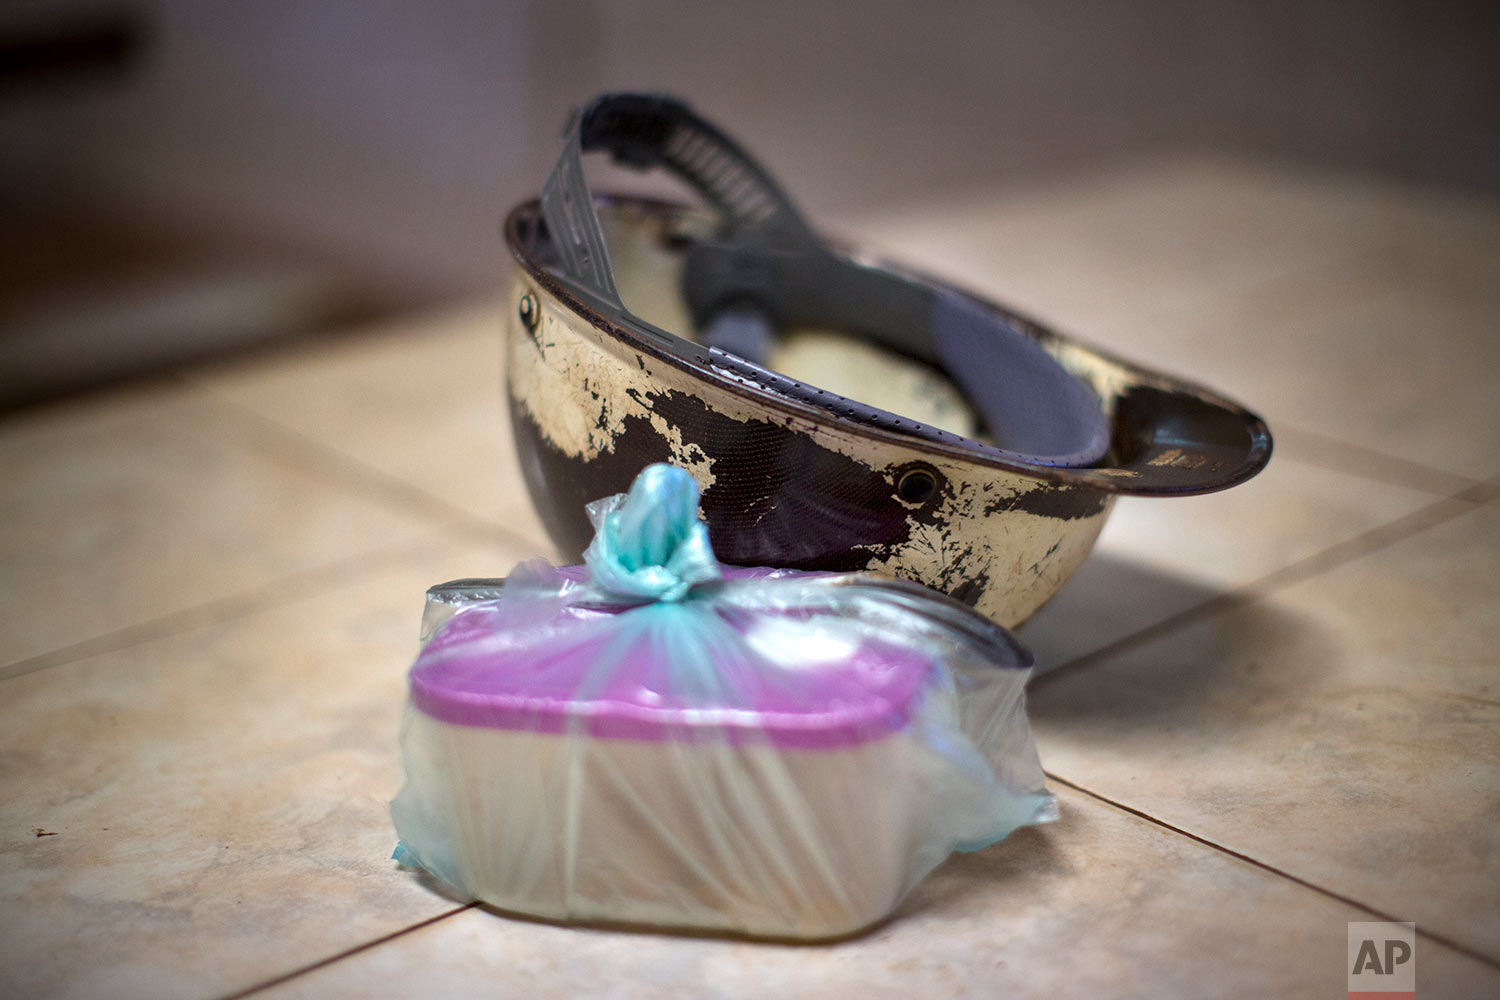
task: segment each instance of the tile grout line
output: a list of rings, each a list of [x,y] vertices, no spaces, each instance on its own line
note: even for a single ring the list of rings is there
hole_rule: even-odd
[[[1417,510],[1305,557],[1256,579],[1112,641],[1035,676],[1029,685],[1033,690],[1059,677],[1153,641],[1180,628],[1245,606],[1270,595],[1276,591],[1349,563],[1493,502],[1500,494],[1500,484],[1482,483],[1433,502]]]
[[[1286,458],[1303,464],[1316,466],[1369,480],[1445,497],[1484,486],[1487,481],[1425,465],[1288,423],[1283,433],[1287,441],[1282,448]],[[1304,454],[1299,439],[1318,454]],[[1433,480],[1443,481],[1445,486],[1434,485]],[[1334,456],[1336,461],[1327,461],[1324,456]]]
[[[1355,455],[1377,457],[1413,477],[1361,477],[1411,487],[1412,480],[1438,474],[1470,485],[1415,512],[1273,572],[1222,597],[1211,600],[1062,665],[1042,676],[1050,677],[1081,664],[1103,658],[1193,620],[1245,604],[1282,587],[1366,555],[1473,509],[1468,502],[1494,503],[1499,495],[1472,499],[1467,495],[1488,492],[1485,484],[1331,439],[1314,432],[1298,431],[1321,446]],[[528,544],[532,541],[482,519],[334,448],[199,386],[221,408],[269,433],[283,458],[324,476],[331,470],[320,458],[333,458],[340,486],[375,486],[393,503],[467,532]],[[1049,778],[1082,794],[1258,868],[1384,920],[1396,919],[1381,911],[1176,826],[1048,772]],[[437,923],[477,906],[470,903],[221,998],[225,1000],[240,1000]],[[1500,969],[1500,962],[1434,932],[1423,930],[1421,934],[1487,965]],[[1341,471],[1354,472],[1326,462],[1312,461]]]
[[[1044,772],[1050,780],[1107,805],[1257,868],[1376,917],[1385,922],[1399,922],[1399,918],[1372,906],[1279,868],[1169,822],[1140,809],[1130,806],[1064,778],[1049,770]],[[1489,956],[1442,934],[1419,928],[1419,934],[1490,967],[1500,971],[1500,958]]]
[[[1306,464],[1317,465],[1370,480],[1440,495],[1448,495],[1481,485],[1481,481],[1340,439],[1315,431],[1289,424],[1288,436],[1293,442],[1300,437],[1311,443],[1313,447],[1346,459],[1336,464],[1314,459],[1299,459]],[[1146,326],[1179,313],[1203,308],[1212,301],[1226,296],[1283,302],[1296,297],[1298,289],[1317,288],[1329,279],[1373,261],[1385,261],[1395,248],[1395,244],[1383,241],[1375,246],[1323,253],[1316,263],[1262,277],[1245,284],[1228,283],[1206,294],[1199,294],[1193,303],[1148,307],[1133,318]],[[1446,486],[1432,486],[1433,479],[1446,480]],[[1351,464],[1362,458],[1363,464]],[[1372,475],[1371,467],[1380,471]],[[1296,451],[1295,443],[1287,446]]]
[[[470,902],[427,919],[387,934],[230,994],[219,997],[218,1000],[239,1000],[290,981],[348,958],[436,924],[478,906],[478,902]]]
[[[539,541],[472,514],[448,501],[318,439],[286,425],[189,378],[178,376],[182,382],[198,391],[214,407],[241,425],[228,441],[214,437],[222,443],[245,447],[298,468],[354,494],[367,497],[372,491],[400,510],[482,537],[535,549]]]
[[[346,580],[350,572],[362,566],[385,566],[426,550],[432,544],[433,532],[278,578],[251,589],[155,617],[0,666],[0,682],[72,662],[129,648],[218,622],[230,621],[322,593]]]
[[[1262,861],[1073,782],[1051,771],[1044,771],[1048,779],[1113,808],[1275,876],[1388,922],[1397,921],[1396,916]],[[231,994],[221,996],[217,1000],[241,1000],[421,930],[480,906],[479,902],[471,902],[409,926],[376,938]],[[1420,935],[1495,969],[1500,969],[1500,961],[1439,933],[1419,928]]]

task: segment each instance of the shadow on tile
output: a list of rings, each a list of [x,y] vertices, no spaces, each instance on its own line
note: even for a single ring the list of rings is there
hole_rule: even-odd
[[[1207,718],[1220,731],[1277,726],[1279,719],[1270,706],[1301,703],[1318,686],[1320,674],[1337,672],[1341,655],[1336,637],[1312,618],[1281,602],[1235,603],[1233,615],[1210,611],[1182,622],[1181,628],[1141,637],[1158,655],[1145,655],[1135,642],[1121,648],[1119,657],[1108,652],[1034,679],[1030,691],[1030,712],[1045,754],[1048,744],[1060,738],[1076,745],[1099,744],[1118,746],[1122,740],[1151,734],[1167,742],[1181,728],[1202,726]],[[1280,661],[1296,661],[1295,670]],[[1157,641],[1170,634],[1174,641]]]
[[[977,851],[952,854],[913,889],[890,918],[900,922],[920,915],[926,920],[944,922],[973,920],[993,910],[996,898],[1008,898],[1007,888],[1036,883],[1038,879],[1066,878],[1075,870],[1066,852],[1058,847],[1057,838],[1070,836],[1077,818],[1070,809],[1064,807],[1061,820],[1056,824],[1018,829],[1003,840]]]
[[[1230,590],[1178,575],[1168,570],[1106,552],[1096,552],[1060,593],[1017,631],[1017,635],[1036,657],[1037,684],[1054,670],[1182,612],[1226,595]]]
[[[559,918],[506,909],[489,903],[477,902],[469,908],[509,926],[508,931],[526,933],[528,929],[545,928],[604,936],[619,936],[626,940],[635,939],[643,948],[659,944],[670,946],[674,941],[695,942],[723,946],[746,945],[757,947],[785,947],[813,951],[869,938],[891,925],[902,912],[889,914],[872,923],[834,937],[813,938],[781,937],[765,934],[750,935],[738,932],[695,927],[573,918]]]
[[[457,905],[471,904],[475,902],[471,897],[451,887],[423,869],[403,866],[393,860],[392,867],[399,873],[410,878],[422,888]]]

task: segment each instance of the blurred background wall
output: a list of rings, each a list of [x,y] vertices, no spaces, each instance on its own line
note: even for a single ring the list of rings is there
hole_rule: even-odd
[[[1017,183],[1059,171],[1096,169],[1117,159],[1183,153],[1299,160],[1447,185],[1500,190],[1500,4],[1366,0],[948,2],[763,0],[757,4],[670,0],[364,0],[99,0],[12,0],[0,8],[0,197],[7,219],[0,258],[0,400],[13,404],[228,347],[495,290],[502,259],[496,225],[508,206],[539,191],[568,108],[606,88],[652,88],[680,93],[758,152],[814,217],[837,217],[955,187]]]

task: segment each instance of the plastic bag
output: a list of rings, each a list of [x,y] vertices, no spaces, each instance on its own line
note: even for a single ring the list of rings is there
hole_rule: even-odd
[[[644,470],[629,493],[589,505],[597,533],[582,568],[525,563],[506,581],[460,581],[431,589],[402,738],[408,780],[392,805],[401,862],[421,867],[459,892],[508,910],[555,919],[635,923],[780,937],[817,938],[849,934],[886,916],[914,884],[953,850],[985,846],[1023,825],[1055,818],[1023,709],[1029,655],[988,619],[921,586],[868,575],[719,567],[697,514],[697,486],[685,471],[661,464]]]

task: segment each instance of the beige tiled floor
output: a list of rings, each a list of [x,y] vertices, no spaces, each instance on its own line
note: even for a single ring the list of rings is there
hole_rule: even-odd
[[[497,305],[488,303],[376,331],[353,352],[341,343],[306,348],[256,364],[235,363],[196,379],[210,394],[347,460],[347,476],[373,469],[401,487],[408,503],[439,515],[460,516],[504,527],[517,537],[541,541],[550,553],[539,519],[515,483],[515,458],[502,394],[501,321]]]
[[[193,997],[237,990],[455,908],[410,878],[391,878],[387,802],[399,787],[401,768],[396,742],[413,621],[428,583],[483,572],[514,561],[515,552],[432,536],[317,593],[270,604],[251,613],[5,681],[6,766],[0,785],[8,819],[0,861],[7,912],[17,918],[0,941],[0,967],[11,971],[8,993]]]
[[[278,1000],[336,995],[483,996],[501,981],[512,995],[671,997],[684,995],[861,998],[1144,995],[1245,997],[1339,995],[1344,989],[1342,963],[1347,921],[1365,919],[1361,911],[1066,788],[1060,790],[1064,820],[1047,830],[1019,832],[1003,849],[956,856],[919,887],[891,922],[864,938],[825,947],[788,946],[573,929],[508,920],[477,908],[284,984],[268,993]],[[1493,982],[1494,969],[1439,944],[1422,949],[1424,987],[1457,995]]]
[[[396,731],[423,587],[444,577],[497,574],[549,548],[518,482],[499,390],[498,316],[490,303],[51,409],[0,424],[0,538],[8,612],[0,632],[0,996],[653,996],[1340,995],[1347,921],[1416,920],[1420,996],[1500,996],[1500,528],[1500,412],[1492,401],[1500,350],[1500,202],[1281,167],[1184,161],[1102,169],[1012,191],[969,193],[842,222],[923,266],[997,293],[1090,340],[1226,389],[1264,412],[1279,440],[1271,468],[1244,488],[1189,501],[1122,501],[1086,568],[1022,633],[1052,670],[1033,684],[1033,716],[1064,819],[943,865],[882,928],[843,945],[800,947],[562,927],[513,919],[442,897],[388,860],[393,837],[384,805],[401,781]]]
[[[1123,497],[1112,514],[1090,559],[1061,592],[1018,631],[1046,671],[1192,608],[1217,595],[1246,586],[1418,511],[1439,498],[1422,490],[1368,480],[1287,456],[1278,456],[1261,475],[1238,489],[1168,502]]]
[[[226,601],[329,566],[351,566],[429,527],[376,497],[347,489],[314,470],[283,462],[263,452],[225,447],[214,439],[226,430],[211,400],[194,387],[171,385],[114,395],[79,406],[34,414],[0,427],[0,458],[8,472],[0,484],[0,543],[9,611],[0,627],[0,677],[59,660],[58,653],[209,603]]]
[[[1500,884],[1494,867],[1500,854],[1500,670],[1495,669],[1500,640],[1500,509],[1452,502],[1432,514],[1433,525],[1360,557],[1100,660],[1037,682],[1031,701],[1044,761],[1067,779],[1286,872],[1395,915],[1486,955],[1500,954]]]

